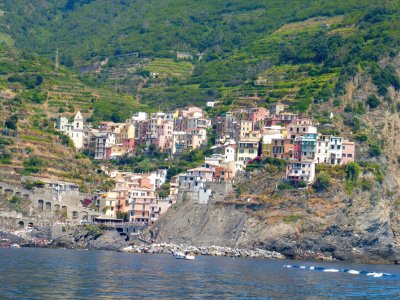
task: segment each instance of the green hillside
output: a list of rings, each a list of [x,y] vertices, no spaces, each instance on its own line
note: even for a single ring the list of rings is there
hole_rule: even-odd
[[[80,109],[85,117],[89,120],[97,121],[107,119],[114,119],[119,120],[129,116],[129,111],[119,109],[120,104],[133,110],[144,108],[133,97],[116,93],[108,90],[90,87],[82,82],[70,71],[63,67],[56,71],[52,63],[48,59],[2,44],[0,51],[0,181],[16,184],[20,184],[21,176],[29,175],[75,182],[80,185],[82,190],[97,189],[104,181],[104,176],[96,173],[96,167],[89,158],[75,151],[70,139],[54,130],[54,123],[57,116],[62,115],[72,117]]]
[[[396,80],[380,77],[383,70],[378,60],[398,54],[400,42],[400,2],[393,0],[378,3],[372,0],[330,1],[284,1],[273,0],[245,1],[233,0],[229,1],[147,0],[132,1],[84,0],[50,0],[32,1],[15,0],[3,2],[3,25],[8,24],[3,40],[10,42],[9,37],[14,37],[17,47],[31,50],[51,58],[58,46],[62,54],[61,62],[67,66],[77,68],[88,63],[110,59],[100,72],[85,74],[85,79],[95,85],[127,93],[151,105],[156,104],[167,107],[184,105],[188,103],[204,105],[205,101],[231,98],[239,103],[246,103],[246,99],[264,104],[282,99],[294,104],[293,108],[303,111],[307,110],[314,101],[320,102],[344,93],[346,83],[359,69],[371,74],[383,95],[387,86],[393,84]],[[192,61],[176,60],[175,51],[185,51],[195,55]],[[134,60],[121,62],[121,56],[135,52],[140,56]],[[160,73],[159,78],[148,78],[147,71]],[[387,68],[385,77],[394,77],[394,71]]]

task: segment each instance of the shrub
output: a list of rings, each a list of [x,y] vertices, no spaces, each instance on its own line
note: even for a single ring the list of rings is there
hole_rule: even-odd
[[[45,184],[44,182],[40,181],[31,181],[27,180],[22,183],[22,186],[26,189],[31,190],[35,187],[43,188]]]
[[[14,115],[10,117],[5,121],[5,126],[10,129],[15,130],[17,129],[18,116],[16,115]]]
[[[278,190],[282,191],[283,190],[289,190],[293,189],[293,186],[290,184],[286,182],[283,182],[278,185]]]
[[[307,183],[304,181],[299,181],[299,183],[298,181],[296,185],[297,187],[298,188],[303,188],[307,187]]]
[[[371,157],[375,157],[380,156],[382,152],[380,147],[378,143],[374,141],[373,141],[369,143],[369,148],[368,152]]]
[[[361,185],[360,185],[362,190],[364,191],[368,191],[372,189],[373,183],[373,181],[371,180],[366,179],[362,179],[361,181]]]
[[[372,109],[377,108],[381,102],[376,96],[377,95],[370,95],[367,99],[366,103],[367,103],[368,106]]]
[[[359,133],[355,135],[355,139],[360,142],[366,142],[368,139],[368,135],[365,133]]]
[[[344,109],[345,112],[352,112],[353,110],[352,106],[349,104],[347,104]]]
[[[28,175],[32,173],[38,173],[42,170],[45,165],[45,162],[39,158],[35,157],[30,157],[29,159],[23,162],[24,169],[23,172],[26,175]]]
[[[329,175],[325,172],[322,172],[316,176],[316,180],[314,184],[313,183],[313,187],[317,192],[321,192],[327,190],[331,185],[331,180]]]
[[[12,157],[10,153],[6,151],[2,152],[0,152],[0,164],[11,164]]]
[[[333,106],[336,107],[340,107],[342,103],[341,99],[337,98],[333,101]]]

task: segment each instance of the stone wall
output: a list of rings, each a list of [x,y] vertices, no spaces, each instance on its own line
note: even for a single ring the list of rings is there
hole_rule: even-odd
[[[34,188],[30,190],[4,183],[5,182],[0,182],[0,195],[6,195],[23,197],[31,201],[32,205],[31,215],[37,214],[41,217],[46,218],[54,217],[54,213],[60,213],[66,215],[67,219],[74,220],[86,219],[90,220],[90,216],[100,214],[97,212],[85,207],[81,204],[81,200],[88,198],[93,198],[88,194],[83,194],[76,190],[72,190],[56,191],[55,189],[47,188]]]

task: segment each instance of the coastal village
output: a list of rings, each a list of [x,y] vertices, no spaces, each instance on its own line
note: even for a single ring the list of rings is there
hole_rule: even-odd
[[[146,173],[136,173],[106,170],[107,174],[115,181],[115,187],[107,192],[100,192],[95,198],[100,211],[107,216],[104,220],[121,220],[145,225],[152,224],[187,192],[201,204],[207,204],[210,198],[217,193],[226,194],[227,186],[231,188],[236,176],[245,170],[248,165],[266,158],[285,160],[285,180],[295,187],[304,187],[315,182],[316,164],[344,165],[355,160],[355,144],[344,137],[320,134],[317,128],[318,124],[313,119],[289,112],[287,105],[277,103],[268,108],[260,107],[241,108],[230,110],[214,118],[209,118],[203,109],[193,106],[171,112],[158,112],[149,114],[145,112],[135,112],[125,123],[100,122],[98,128],[85,123],[82,115],[79,111],[71,121],[65,117],[59,117],[55,125],[56,129],[69,136],[78,150],[84,151],[99,161],[114,160],[122,157],[135,155],[138,147],[153,147],[172,158],[178,158],[182,154],[210,145],[208,141],[212,133],[215,142],[210,148],[212,154],[205,157],[202,165],[169,178],[169,194],[161,197],[157,191],[167,182],[167,169],[161,169]],[[215,103],[207,103],[211,106]]]

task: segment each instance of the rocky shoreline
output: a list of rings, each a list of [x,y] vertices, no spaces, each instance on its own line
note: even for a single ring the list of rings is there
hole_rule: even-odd
[[[178,252],[189,253],[193,255],[213,256],[236,257],[258,258],[269,259],[285,259],[286,257],[278,252],[261,249],[237,249],[228,247],[214,246],[198,246],[200,247],[193,246],[179,245],[168,243],[155,243],[150,245],[131,245],[122,249],[121,252],[132,253],[139,253],[162,254],[173,254]]]

